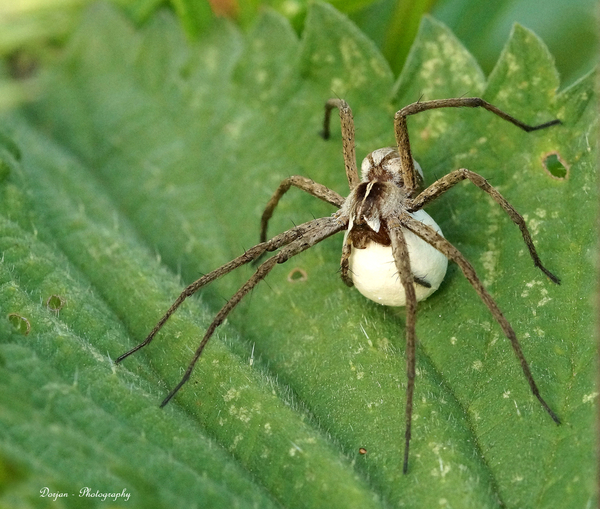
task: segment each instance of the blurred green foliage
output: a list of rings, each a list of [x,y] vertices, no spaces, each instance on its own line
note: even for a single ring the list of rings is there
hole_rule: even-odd
[[[596,0],[546,0],[541,9],[539,0],[498,0],[490,3],[477,0],[418,0],[412,1],[390,0],[329,0],[331,4],[346,14],[379,46],[395,74],[399,73],[405,61],[424,13],[429,13],[446,24],[472,53],[486,73],[490,72],[513,25],[517,22],[533,30],[545,41],[554,57],[564,85],[572,82],[592,68],[598,61],[598,9]],[[75,26],[82,8],[93,0],[35,0],[25,3],[8,0],[0,0],[0,55],[9,55],[24,48],[37,54],[65,38]],[[122,8],[136,23],[142,23],[159,8],[169,6],[176,12],[184,29],[190,37],[195,37],[214,22],[215,16],[211,10],[228,15],[245,27],[250,26],[265,7],[271,8],[288,18],[298,33],[302,31],[309,0],[180,0],[110,0]]]

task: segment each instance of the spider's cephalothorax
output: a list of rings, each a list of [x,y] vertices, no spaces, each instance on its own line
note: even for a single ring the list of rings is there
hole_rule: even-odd
[[[361,165],[361,181],[367,183],[373,181],[388,181],[394,183],[397,187],[404,188],[404,181],[402,167],[402,160],[396,147],[384,147],[376,150],[368,154],[364,159]],[[417,191],[422,188],[424,180],[423,172],[419,164],[413,158],[413,164],[416,171]]]
[[[376,150],[366,156],[361,165],[362,179],[344,202],[340,212],[349,218],[349,225],[343,243],[350,251],[348,258],[342,260],[342,278],[349,287],[353,285],[366,297],[383,305],[403,307],[406,303],[406,295],[395,264],[388,223],[407,211],[410,200],[405,189],[401,170],[402,164],[397,149],[389,147]],[[437,290],[445,276],[448,260],[441,252],[409,230],[404,230],[404,234],[409,256],[417,300],[423,300]],[[441,230],[435,221],[422,209],[409,214],[418,221],[429,226],[441,235]],[[419,189],[423,181],[423,173],[417,162],[413,161],[417,174]]]
[[[545,410],[557,424],[561,422],[541,396],[513,329],[479,279],[471,265],[457,249],[443,237],[438,226],[422,208],[442,195],[460,181],[468,180],[485,192],[500,205],[519,228],[535,266],[557,284],[560,280],[542,265],[523,219],[502,195],[481,176],[465,168],[452,171],[422,191],[423,175],[420,168],[412,158],[406,121],[407,116],[431,109],[449,107],[482,107],[527,132],[538,130],[561,123],[557,119],[534,127],[525,124],[479,98],[457,98],[413,103],[396,112],[394,123],[397,148],[378,149],[367,156],[362,165],[362,180],[358,175],[355,156],[354,127],[351,109],[344,100],[332,99],[326,102],[323,137],[328,139],[331,111],[338,108],[340,115],[345,167],[350,193],[346,199],[324,186],[302,176],[292,176],[283,180],[267,204],[261,220],[261,242],[233,260],[198,279],[186,288],[158,322],[145,340],[117,359],[118,363],[150,342],[168,319],[185,300],[205,285],[247,263],[257,261],[267,252],[277,252],[259,265],[255,273],[226,303],[209,326],[181,380],[162,402],[164,407],[189,378],[210,337],[231,311],[274,267],[338,232],[345,231],[341,263],[341,277],[348,286],[355,285],[364,296],[385,305],[406,306],[406,338],[407,384],[405,415],[405,441],[403,471],[407,472],[411,431],[415,370],[415,332],[417,301],[424,299],[438,288],[445,274],[448,260],[455,261],[476,292],[486,305],[510,342],[532,392]],[[267,240],[268,222],[280,199],[292,185],[340,209],[331,216],[307,222]]]

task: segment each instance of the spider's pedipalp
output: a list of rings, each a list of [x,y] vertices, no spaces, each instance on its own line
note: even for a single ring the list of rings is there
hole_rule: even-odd
[[[542,397],[525,358],[515,332],[500,310],[496,303],[480,281],[473,267],[463,255],[448,241],[431,228],[415,220],[407,213],[403,213],[399,219],[406,227],[441,252],[449,259],[458,264],[466,278],[485,304],[502,329],[505,335],[510,341],[525,376],[533,393],[546,411],[556,423],[560,424],[559,418]]]
[[[557,284],[560,284],[560,279],[547,269],[543,265],[538,255],[525,222],[523,218],[505,198],[479,174],[463,168],[454,171],[439,179],[422,192],[407,205],[407,210],[410,212],[417,211],[440,196],[461,181],[467,179],[489,195],[501,206],[511,219],[519,228],[521,232],[535,266],[539,268],[550,280]]]

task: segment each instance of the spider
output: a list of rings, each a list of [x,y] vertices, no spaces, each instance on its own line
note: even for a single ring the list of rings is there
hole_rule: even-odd
[[[260,243],[244,253],[187,286],[154,327],[145,340],[118,358],[116,364],[150,343],[158,331],[185,300],[207,284],[243,265],[258,261],[266,252],[278,252],[259,264],[256,271],[219,311],[208,328],[182,378],[161,403],[163,408],[187,381],[211,336],[234,308],[273,268],[340,231],[345,231],[341,260],[341,278],[346,285],[355,286],[366,297],[383,305],[406,307],[406,349],[407,371],[403,472],[407,474],[411,431],[415,374],[415,331],[417,302],[426,298],[438,288],[445,275],[448,260],[456,262],[469,282],[488,308],[510,342],[532,392],[556,424],[561,421],[540,394],[513,328],[481,282],[471,264],[442,234],[439,225],[422,209],[461,181],[467,179],[495,200],[519,228],[534,263],[552,282],[559,284],[560,280],[541,263],[524,220],[502,195],[478,174],[463,168],[450,172],[422,191],[423,174],[419,165],[412,159],[406,117],[431,109],[464,107],[483,108],[527,132],[538,130],[559,124],[560,119],[533,126],[527,125],[480,98],[464,97],[413,103],[399,110],[394,117],[396,147],[382,148],[368,154],[361,165],[362,179],[358,175],[355,152],[353,115],[349,106],[343,99],[331,99],[326,102],[322,137],[329,139],[331,111],[337,109],[340,116],[345,167],[350,193],[346,198],[322,185],[302,176],[292,176],[283,180],[267,204],[261,219]],[[293,186],[339,208],[332,216],[315,219],[290,229],[267,240],[268,223],[280,199]]]

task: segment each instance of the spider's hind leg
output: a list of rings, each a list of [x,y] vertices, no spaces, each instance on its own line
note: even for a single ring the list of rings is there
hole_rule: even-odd
[[[243,254],[209,273],[204,275],[186,287],[162,317],[144,340],[128,351],[117,358],[115,362],[117,365],[126,358],[149,344],[167,321],[183,303],[186,299],[194,294],[203,287],[209,284],[215,280],[244,265],[260,259],[266,252],[272,252],[291,243],[296,240],[306,236],[312,238],[314,229],[319,227],[323,221],[330,221],[331,217],[318,220],[314,220],[295,227],[274,237],[270,240],[256,245],[249,249]]]
[[[416,350],[416,322],[417,300],[414,284],[414,277],[412,273],[408,249],[402,229],[401,221],[394,221],[394,224],[388,224],[392,247],[392,251],[400,279],[405,291],[406,303],[406,350],[407,374],[407,391],[405,413],[405,441],[403,467],[403,473],[407,474],[408,466],[409,448],[411,436],[413,404],[415,378]]]
[[[161,403],[161,407],[165,406],[188,380],[206,345],[218,327],[222,324],[229,314],[250,291],[265,278],[276,265],[284,262],[334,234],[346,228],[347,224],[343,221],[336,217],[325,217],[306,223],[307,228],[302,234],[292,240],[288,244],[281,247],[280,251],[262,263],[251,277],[228,301],[217,314],[207,329],[205,335],[197,348],[191,361],[184,375],[180,381]]]
[[[399,220],[411,231],[441,252],[449,259],[457,263],[471,285],[488,308],[510,342],[532,392],[555,423],[560,424],[560,420],[556,414],[549,406],[541,395],[538,388],[514,330],[480,280],[471,264],[451,243],[431,228],[417,221],[407,213],[402,213]]]

